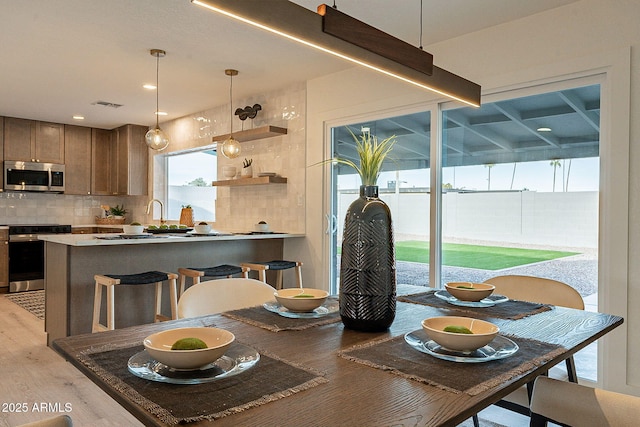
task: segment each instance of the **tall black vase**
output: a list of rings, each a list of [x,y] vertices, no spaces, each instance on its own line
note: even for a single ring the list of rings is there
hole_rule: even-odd
[[[378,196],[378,186],[364,186],[360,186],[360,197],[349,206],[345,220],[341,257],[339,303],[341,319],[346,328],[364,331],[380,331],[388,329],[395,317],[396,307],[396,270],[394,245],[391,216],[389,208]]]

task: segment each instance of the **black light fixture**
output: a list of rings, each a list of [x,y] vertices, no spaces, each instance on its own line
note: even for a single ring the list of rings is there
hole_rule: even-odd
[[[480,106],[480,85],[433,65],[430,54],[409,45],[377,29],[352,18],[325,5],[321,5],[319,9],[324,12],[325,17],[287,0],[191,0],[193,3],[229,17],[338,57],[471,106]],[[366,40],[373,38],[373,43]]]
[[[230,132],[229,137],[222,144],[220,150],[224,157],[231,159],[238,157],[241,151],[240,144],[237,140],[233,138],[233,119],[234,117],[232,104],[233,92],[233,76],[237,75],[239,71],[232,69],[226,69],[225,74],[230,77],[230,122]]]
[[[148,147],[157,151],[163,151],[169,144],[169,137],[159,128],[159,58],[166,56],[166,52],[164,50],[156,49],[151,49],[150,54],[156,57],[156,109],[155,113],[156,117],[156,124],[155,128],[148,131],[145,136],[145,141]]]

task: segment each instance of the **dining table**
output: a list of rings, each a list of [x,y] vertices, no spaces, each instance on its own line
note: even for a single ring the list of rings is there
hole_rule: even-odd
[[[185,424],[196,426],[391,426],[455,426],[527,383],[622,324],[624,320],[619,316],[527,302],[509,301],[475,307],[454,305],[436,288],[399,286],[395,319],[389,329],[381,332],[364,332],[345,328],[340,320],[336,299],[328,300],[326,313],[317,317],[285,317],[281,311],[266,305],[199,317],[128,327],[111,331],[65,337],[54,340],[51,347],[65,358],[144,424],[150,426],[167,426]],[[143,348],[143,339],[155,332],[181,327],[216,327],[231,331],[235,336],[234,362],[245,367],[231,376],[222,375],[201,383],[167,382],[131,373],[132,359],[143,357],[143,369],[154,371]],[[423,319],[436,316],[467,316],[489,321],[501,328],[499,336],[511,350],[499,356],[484,356],[471,360],[455,356],[442,357],[430,347],[421,325]]]

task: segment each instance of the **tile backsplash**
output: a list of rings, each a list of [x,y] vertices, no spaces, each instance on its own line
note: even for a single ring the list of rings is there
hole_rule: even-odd
[[[288,128],[286,135],[241,143],[241,155],[235,159],[228,159],[220,155],[217,162],[218,177],[222,177],[222,168],[226,165],[236,166],[238,170],[242,169],[243,158],[252,158],[254,175],[260,172],[274,172],[287,178],[287,184],[217,187],[215,229],[230,231],[248,231],[253,229],[253,225],[260,221],[269,222],[272,230],[293,233],[305,233],[305,186],[306,164],[305,146],[306,142],[306,83],[297,83],[281,90],[233,101],[234,108],[260,104],[262,108],[255,119],[242,122],[235,115],[233,125],[234,133],[243,129],[249,129],[270,125]],[[167,153],[204,147],[212,145],[212,136],[228,134],[230,129],[230,108],[227,104],[161,124],[162,129],[170,135],[171,143]],[[164,181],[160,168],[154,168],[154,193],[157,198]],[[151,165],[158,165],[158,161],[151,161]]]

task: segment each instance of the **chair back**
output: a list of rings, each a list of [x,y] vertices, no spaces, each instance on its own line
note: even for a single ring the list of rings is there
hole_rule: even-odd
[[[178,302],[178,318],[189,318],[260,305],[267,301],[275,299],[274,295],[275,289],[266,283],[257,280],[245,278],[227,278],[201,282],[190,287],[182,294]]]
[[[59,415],[57,416],[38,421],[33,422],[26,424],[21,424],[20,427],[73,427],[73,423],[71,417],[67,415]]]
[[[580,294],[572,287],[562,282],[550,279],[531,276],[513,275],[504,275],[485,280],[485,282],[495,286],[495,294],[503,295],[515,300],[534,302],[584,310],[584,302]]]
[[[538,427],[547,426],[546,421],[552,421],[565,425],[585,427],[604,427],[633,426],[638,425],[638,415],[640,411],[640,397],[632,396],[614,392],[597,389],[574,383],[556,380],[543,376],[538,376],[535,381],[531,402],[531,426]]]

